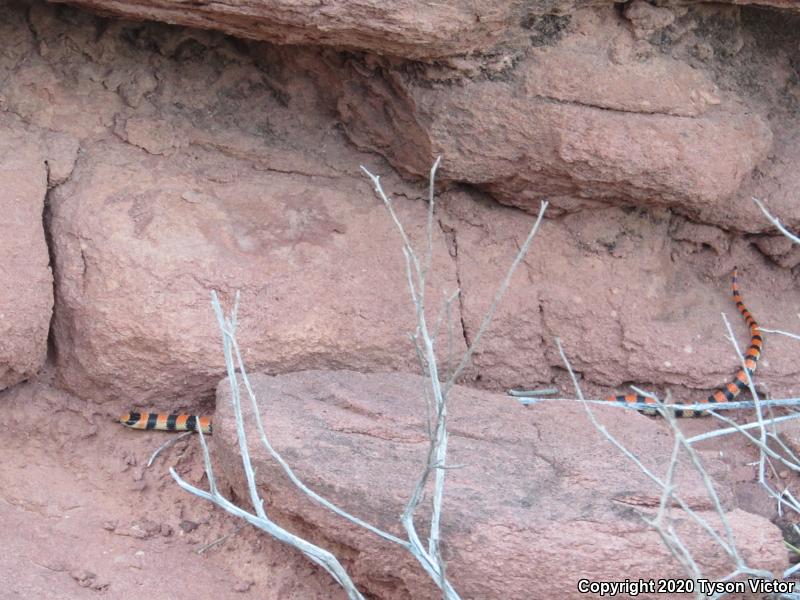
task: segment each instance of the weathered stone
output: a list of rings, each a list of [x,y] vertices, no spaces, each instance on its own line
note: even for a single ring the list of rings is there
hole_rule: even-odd
[[[447,471],[442,522],[443,550],[450,579],[463,598],[528,599],[533,589],[541,598],[583,598],[577,590],[578,579],[619,581],[620,557],[624,557],[626,579],[685,577],[658,536],[641,518],[654,515],[662,492],[594,428],[580,405],[541,405],[525,410],[514,399],[456,386],[449,403],[449,464],[460,466]],[[271,443],[308,486],[356,516],[400,537],[405,536],[398,520],[425,460],[427,445],[422,378],[404,374],[363,374],[345,371],[310,371],[275,377],[250,376]],[[296,489],[259,443],[249,400],[242,405],[258,486],[273,519],[337,553],[362,589],[379,598],[436,598],[435,588],[410,554],[322,508]],[[780,573],[788,563],[779,530],[764,518],[738,509],[726,479],[727,467],[710,451],[702,459],[717,481],[720,498],[746,563]],[[618,409],[601,407],[594,410],[609,431],[662,477],[666,472],[671,442],[661,422]],[[216,473],[222,488],[232,485],[238,498],[248,497],[241,466],[228,382],[219,385],[213,444]],[[702,557],[703,573],[710,577],[721,577],[735,568],[711,539],[678,508],[672,508],[673,523],[694,557]],[[681,459],[676,482],[679,493],[696,513],[717,527],[720,523],[698,475]],[[425,515],[429,502],[423,502],[416,522],[423,539],[428,527]]]
[[[420,3],[410,0],[388,4],[375,0],[334,0],[321,7],[271,0],[255,0],[189,4],[172,0],[50,0],[72,4],[104,14],[219,30],[240,37],[284,44],[309,44],[342,47],[415,59],[430,59],[489,51],[499,46],[519,43],[527,37],[546,36],[553,19],[588,6],[613,6],[612,0],[537,0],[530,2],[507,0],[476,4],[465,0],[451,0],[435,3]],[[732,3],[779,7],[788,11],[798,10],[795,0],[727,0]]]
[[[440,4],[420,4],[412,0],[387,4],[378,0],[336,1],[321,8],[267,0],[194,5],[160,0],[138,0],[109,3],[101,0],[80,0],[70,3],[102,13],[131,18],[152,20],[218,30],[240,37],[286,44],[316,44],[357,49],[412,58],[433,58],[485,50],[503,42],[511,42],[524,36],[526,31],[519,23],[526,15],[545,10],[552,3],[541,0],[526,10],[516,0],[505,0],[485,6],[462,0],[449,0]],[[590,4],[593,0],[571,0],[568,5]]]
[[[750,344],[746,326],[731,299],[731,269],[738,264],[740,289],[747,305],[759,323],[792,323],[797,317],[797,284],[789,271],[766,262],[754,247],[713,227],[690,227],[667,211],[608,208],[546,219],[474,357],[475,368],[469,373],[490,389],[560,385],[562,395],[571,393],[555,343],[558,337],[591,394],[627,393],[627,381],[649,382],[663,398],[669,388],[674,399],[689,402],[705,397],[711,389],[728,381],[740,365],[719,314],[725,312],[741,349]],[[493,297],[495,287],[525,237],[534,217],[522,218],[517,210],[497,207],[474,193],[452,191],[443,195],[441,221],[450,234],[461,286],[461,314],[466,339],[472,340]],[[791,339],[770,334],[756,378],[776,394],[798,395],[797,346]]]
[[[407,333],[413,331],[414,315],[406,285],[400,239],[387,212],[364,179],[319,180],[304,174],[253,170],[249,164],[198,150],[157,157],[113,141],[87,148],[73,177],[53,194],[52,238],[56,249],[57,313],[54,330],[60,382],[76,392],[99,400],[122,399],[138,405],[157,400],[162,407],[208,395],[223,368],[220,336],[210,304],[210,292],[217,289],[225,306],[230,306],[235,292],[241,290],[240,339],[248,364],[278,372],[314,367],[343,365],[364,370],[408,368],[418,363]],[[431,323],[445,291],[456,290],[455,273],[441,234],[435,231],[430,295]],[[423,241],[426,204],[398,198],[395,205],[413,240]],[[463,348],[463,339],[457,337],[456,352]]]
[[[765,254],[782,267],[791,269],[800,264],[800,245],[795,244],[787,237],[783,235],[776,235],[772,236],[763,236],[755,240],[756,246]]]
[[[76,147],[63,137],[51,135],[24,124],[16,118],[0,113],[0,202],[0,271],[3,280],[0,289],[0,389],[4,389],[37,373],[46,360],[48,331],[53,307],[53,285],[43,224],[44,201],[50,174],[51,180],[63,177],[71,168],[70,152],[73,161]]]
[[[450,86],[434,85],[410,75],[355,64],[343,85],[339,107],[350,136],[359,146],[381,152],[398,168],[417,175],[425,174],[430,155],[445,155],[442,178],[476,185],[501,202],[535,212],[539,198],[548,197],[558,206],[573,208],[576,199],[655,206],[670,206],[690,215],[709,214],[709,207],[726,207],[745,179],[766,155],[773,137],[766,120],[741,105],[737,97],[719,91],[708,75],[668,56],[637,57],[633,36],[611,10],[576,14],[570,33],[557,46],[537,48],[508,68],[503,77],[472,79]]]

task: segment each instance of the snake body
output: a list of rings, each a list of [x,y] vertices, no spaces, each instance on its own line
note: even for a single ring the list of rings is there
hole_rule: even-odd
[[[739,368],[731,381],[723,387],[716,390],[701,403],[711,404],[729,402],[738,396],[742,390],[748,387],[748,377],[746,371],[752,377],[762,353],[763,340],[759,326],[745,305],[738,286],[737,269],[734,267],[732,275],[732,292],[734,301],[750,331],[751,340],[744,357],[744,367]],[[148,413],[129,412],[121,416],[119,422],[129,428],[144,430],[183,431],[197,431],[199,427],[204,434],[212,434],[212,420],[210,416],[202,416],[182,414]],[[605,400],[624,403],[656,405],[657,401],[653,398],[638,394],[608,396]],[[674,411],[675,417],[700,417],[709,414],[704,410],[676,410]],[[658,415],[656,408],[636,408],[644,414]]]
[[[745,368],[751,377],[754,375],[758,361],[762,353],[763,340],[759,326],[745,305],[738,286],[737,269],[734,267],[732,275],[732,293],[735,304],[749,328],[751,337],[750,344],[744,356],[744,367],[740,367],[731,381],[723,387],[716,390],[703,401],[697,402],[713,404],[732,401],[744,389],[748,387],[748,378]],[[638,394],[609,396],[606,400],[624,403],[630,403],[657,404],[656,399]],[[674,411],[675,417],[700,417],[709,414],[704,410],[676,410]],[[638,408],[640,412],[650,415],[656,415],[660,413],[654,408]]]
[[[132,429],[172,431],[197,431],[199,427],[204,434],[212,434],[212,420],[210,416],[202,416],[183,414],[145,413],[131,412],[123,415],[118,419],[121,424]]]

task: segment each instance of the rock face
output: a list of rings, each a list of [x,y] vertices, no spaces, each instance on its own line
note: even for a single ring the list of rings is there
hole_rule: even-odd
[[[499,77],[476,77],[454,86],[432,85],[421,76],[395,73],[379,66],[374,69],[354,68],[344,84],[339,106],[349,133],[360,146],[384,153],[396,167],[420,175],[427,171],[428,155],[417,148],[449,157],[442,177],[481,187],[501,202],[535,211],[540,198],[548,197],[558,206],[572,208],[577,200],[601,200],[614,203],[666,205],[696,217],[728,202],[771,147],[773,134],[764,119],[748,110],[735,96],[721,92],[709,76],[681,61],[658,54],[643,57],[627,27],[612,11],[576,14],[570,23],[571,34],[553,46],[534,48]],[[381,119],[382,112],[393,115],[391,119]]]
[[[48,331],[53,307],[53,283],[43,225],[44,200],[48,185],[59,182],[68,172],[76,147],[62,136],[54,135],[27,126],[18,119],[0,114],[0,201],[0,271],[2,278],[0,289],[0,391],[37,373],[46,360]]]
[[[586,6],[612,6],[611,0],[535,0],[531,2],[503,0],[485,4],[459,0],[420,4],[411,0],[386,4],[377,0],[333,0],[322,7],[268,0],[187,4],[168,0],[50,0],[57,2],[66,2],[102,13],[133,19],[144,19],[217,30],[240,37],[283,44],[328,45],[416,59],[431,59],[474,53],[489,52],[503,46],[518,45],[533,31],[534,38],[552,29],[559,16]],[[794,0],[727,0],[732,3],[773,6],[789,10],[798,10]],[[637,6],[633,12],[641,13],[648,9]],[[632,5],[646,5],[642,0],[635,0]]]
[[[413,328],[413,311],[408,300],[399,236],[385,211],[362,180],[325,181],[323,185],[307,175],[247,172],[250,165],[196,151],[156,160],[139,149],[113,144],[99,144],[83,156],[73,181],[59,188],[53,199],[52,235],[59,252],[56,257],[59,307],[54,329],[61,382],[98,400],[121,399],[143,405],[203,397],[223,368],[220,336],[210,305],[210,292],[217,289],[226,308],[232,304],[235,292],[241,290],[240,331],[249,362],[281,373],[299,366],[348,365],[365,370],[391,366],[412,369],[417,361],[405,333]],[[440,283],[429,291],[436,300],[457,286],[443,237],[437,233],[431,276]],[[420,243],[424,237],[425,205],[399,199],[396,206],[411,235]],[[366,269],[369,264],[382,265],[378,273]]]
[[[580,405],[544,405],[524,410],[512,398],[456,387],[450,402],[450,463],[461,467],[448,471],[443,514],[443,537],[449,577],[463,598],[524,599],[536,588],[540,597],[579,598],[577,580],[616,580],[623,559],[627,578],[684,577],[655,533],[644,524],[642,516],[653,516],[660,491],[593,428]],[[425,458],[423,379],[411,375],[312,371],[274,377],[251,377],[270,440],[306,484],[346,510],[402,538],[399,517]],[[363,590],[380,598],[435,598],[434,588],[411,557],[397,547],[355,527],[310,501],[295,489],[258,442],[249,401],[243,407],[259,489],[268,501],[271,517],[338,554]],[[726,482],[726,468],[710,453],[703,458],[707,469],[715,474],[725,510],[747,563],[779,572],[786,564],[779,530],[766,520],[737,508]],[[598,416],[612,433],[661,477],[667,470],[669,438],[658,422],[620,409],[598,408]],[[216,472],[242,499],[246,497],[227,380],[220,383],[213,443]],[[696,558],[702,556],[704,573],[719,578],[734,568],[715,544],[676,508],[676,526]],[[693,511],[719,526],[701,482],[687,463],[679,466],[678,489]],[[425,518],[418,519],[418,527],[425,532]]]
[[[292,3],[258,0],[188,6],[167,1],[121,2],[109,3],[93,0],[75,3],[96,11],[130,18],[154,20],[222,31],[240,37],[286,44],[328,45],[422,59],[478,51],[522,36],[524,31],[518,23],[527,13],[518,1],[504,0],[485,7],[463,0],[448,0],[442,3],[424,5],[408,0],[388,5],[377,0],[337,1],[315,9]],[[528,10],[534,14],[549,2],[538,1]],[[572,0],[571,5],[591,3],[584,0]]]
[[[448,185],[437,211],[431,315],[441,306],[442,293],[462,290],[452,315],[454,352],[473,339],[492,294],[530,226],[531,215],[494,201],[534,211],[545,194],[553,201],[549,215],[476,357],[467,379],[495,389],[521,385],[564,383],[552,339],[560,335],[593,393],[609,393],[633,381],[687,400],[725,382],[737,365],[717,315],[727,310],[741,339],[745,335],[729,296],[729,271],[738,263],[746,300],[758,319],[782,324],[797,314],[793,251],[771,234],[748,196],[768,196],[769,204],[791,228],[797,224],[795,151],[800,134],[786,96],[794,90],[781,74],[791,58],[782,46],[764,53],[766,31],[783,31],[767,18],[732,19],[739,9],[669,9],[631,5],[624,14],[585,6],[533,40],[527,51],[430,65],[306,48],[242,47],[218,33],[103,21],[82,12],[36,4],[26,13],[9,10],[1,31],[15,46],[3,55],[2,107],[33,126],[80,147],[81,160],[70,178],[71,160],[47,159],[54,188],[48,218],[56,266],[57,306],[53,340],[60,383],[79,395],[140,405],[184,406],[209,397],[222,368],[218,335],[208,302],[211,289],[219,289],[225,302],[242,289],[242,338],[251,365],[279,373],[305,368],[408,369],[416,364],[406,333],[412,324],[399,243],[384,209],[356,168],[360,163],[383,175],[417,241],[425,220],[424,186],[397,180],[375,154],[356,150],[352,143],[384,155],[403,173],[426,175],[436,152],[445,152],[441,175]],[[787,339],[770,339],[760,374],[777,391],[797,391],[796,350]],[[762,65],[750,78],[761,90],[788,89],[785,95],[757,94],[729,70]],[[724,49],[739,48],[724,63]]]
[[[21,438],[38,410],[46,411],[61,440],[103,438],[73,451],[84,460],[73,473],[96,472],[98,452],[116,456],[109,469],[131,470],[134,489],[145,494],[152,480],[107,417],[119,410],[209,409],[224,367],[209,295],[216,289],[227,308],[240,290],[239,338],[247,367],[281,377],[257,377],[276,443],[314,487],[396,533],[397,519],[424,454],[417,377],[355,373],[417,372],[416,354],[407,334],[414,326],[399,236],[358,165],[380,175],[420,254],[427,234],[427,173],[437,154],[443,154],[430,237],[433,245],[426,308],[443,364],[475,340],[484,314],[546,196],[551,208],[461,383],[453,401],[452,464],[445,510],[446,558],[464,598],[521,597],[575,597],[575,578],[618,579],[621,558],[629,575],[683,576],[639,517],[658,502],[658,492],[589,427],[579,406],[545,405],[529,410],[479,389],[544,386],[572,393],[553,339],[559,337],[589,396],[619,393],[633,383],[679,401],[692,401],[730,379],[738,362],[719,314],[727,313],[741,348],[747,332],[730,297],[730,272],[738,264],[742,293],[753,315],[768,329],[797,330],[800,250],[778,235],[750,199],[758,196],[791,230],[800,231],[800,97],[797,4],[780,0],[685,3],[599,0],[391,3],[363,0],[309,4],[270,1],[74,0],[104,16],[44,0],[0,0],[0,390],[32,376],[76,395],[51,402],[8,392],[27,417],[3,423]],[[437,595],[411,558],[341,523],[297,495],[259,454],[259,476],[277,517],[337,550],[366,590],[383,600]],[[785,550],[755,480],[750,451],[725,452],[705,458],[749,564],[781,571]],[[800,394],[797,341],[768,333],[756,380],[772,396]],[[661,423],[606,408],[607,426],[654,467],[662,470],[670,442]],[[285,588],[263,578],[274,554],[262,555],[241,544],[235,577],[227,589],[247,590],[252,580],[281,600],[329,598],[333,583]],[[216,455],[232,487],[242,493],[223,385],[215,432]],[[725,575],[725,558],[685,518],[676,522],[709,576]],[[692,508],[714,519],[696,477],[682,469],[679,481]],[[41,448],[34,439],[6,470],[8,489]],[[200,463],[182,452],[178,466],[200,480]],[[104,580],[82,562],[75,586]],[[60,478],[24,493],[31,498],[47,497]],[[457,289],[448,320],[436,313]],[[698,419],[684,427],[714,427]]]
[[[741,349],[749,344],[748,332],[731,298],[731,268],[739,264],[740,287],[746,304],[759,322],[791,322],[798,307],[789,291],[796,285],[790,273],[776,265],[769,265],[754,247],[712,227],[700,227],[666,210],[635,211],[612,207],[566,215],[543,226],[533,248],[495,316],[491,331],[475,354],[473,373],[485,387],[501,389],[558,383],[565,395],[571,390],[553,339],[559,337],[589,391],[599,396],[623,390],[628,382],[642,379],[659,383],[658,391],[689,402],[705,396],[710,388],[727,383],[739,366],[720,313],[726,314]],[[479,194],[453,191],[443,194],[441,221],[452,237],[459,280],[464,291],[461,307],[465,338],[473,340],[487,306],[491,303],[496,273],[505,268],[524,239],[530,222],[521,221],[515,209],[503,209],[483,201]],[[769,346],[759,366],[758,379],[769,383],[774,393],[795,395],[798,391],[795,343],[788,338],[769,334]],[[698,270],[712,274],[710,281],[699,281],[694,273]],[[699,246],[716,249],[698,253]]]

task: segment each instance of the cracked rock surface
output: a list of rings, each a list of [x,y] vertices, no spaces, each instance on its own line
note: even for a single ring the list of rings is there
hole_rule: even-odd
[[[738,263],[746,299],[757,318],[780,323],[796,314],[792,252],[766,234],[746,194],[774,191],[770,203],[791,227],[796,221],[789,191],[797,171],[791,167],[791,141],[797,133],[791,104],[745,85],[731,70],[741,62],[764,64],[751,81],[777,84],[788,49],[760,53],[769,20],[748,12],[734,22],[741,50],[727,62],[688,62],[686,46],[699,35],[687,23],[727,23],[733,9],[678,11],[671,20],[583,7],[512,62],[491,72],[437,67],[310,48],[240,44],[217,33],[104,20],[72,9],[10,3],[2,28],[17,44],[3,55],[2,107],[16,121],[50,136],[48,210],[44,216],[55,266],[56,306],[52,340],[60,384],[87,397],[145,407],[158,398],[163,407],[208,401],[222,366],[208,298],[214,288],[228,301],[236,289],[242,290],[242,336],[254,365],[279,373],[303,368],[414,369],[416,357],[405,335],[412,322],[398,237],[357,165],[382,173],[415,240],[421,241],[426,211],[424,185],[396,178],[379,153],[404,173],[427,174],[432,154],[443,151],[443,194],[437,211],[431,317],[446,293],[462,290],[451,319],[456,352],[473,338],[494,291],[531,222],[525,211],[502,208],[496,201],[533,211],[545,195],[552,209],[466,379],[497,389],[558,381],[561,367],[551,340],[560,335],[592,387],[604,394],[631,380],[687,398],[721,384],[736,367],[716,315],[727,309],[739,334],[744,334],[728,295],[728,272]],[[786,339],[775,339],[761,366],[776,391],[793,391],[797,367]],[[665,46],[654,46],[649,26],[676,37]],[[763,158],[768,149],[786,151],[785,158]],[[719,41],[713,28],[706,39],[712,51]],[[44,329],[40,326],[38,360],[41,365]]]
[[[449,576],[463,598],[527,599],[535,588],[543,598],[580,598],[573,583],[582,577],[598,581],[611,580],[619,573],[618,556],[625,556],[625,570],[630,579],[683,576],[670,566],[669,553],[639,515],[653,515],[660,499],[651,482],[620,453],[606,452],[601,462],[586,459],[607,443],[577,404],[553,404],[525,410],[508,397],[456,386],[449,401],[450,462],[461,467],[449,470],[442,530]],[[429,442],[419,415],[424,406],[421,378],[413,375],[310,371],[272,377],[258,374],[252,380],[271,441],[305,483],[351,513],[395,535],[405,537],[399,521]],[[347,547],[347,567],[359,585],[379,598],[436,598],[436,591],[408,552],[346,522],[302,496],[258,443],[252,454],[259,488],[270,498],[272,516],[325,545]],[[717,479],[719,493],[738,543],[748,551],[746,561],[770,569],[780,568],[785,560],[778,531],[766,519],[740,509],[731,491],[731,473],[713,450],[702,459]],[[669,437],[658,422],[612,408],[598,409],[598,417],[627,447],[658,473],[667,468]],[[220,382],[213,446],[218,474],[241,497],[247,497],[227,381]],[[691,554],[704,557],[704,571],[723,575],[726,559],[686,515],[675,520],[692,545]],[[675,482],[691,509],[714,521],[712,509],[699,476],[683,463]],[[242,403],[249,440],[258,439],[249,401]],[[418,520],[421,536],[427,531],[424,518]],[[571,423],[568,428],[553,428],[551,423]]]
[[[0,0],[0,402],[12,417],[1,421],[0,480],[0,509],[21,559],[0,559],[0,579],[16,571],[24,597],[45,597],[36,576],[76,599],[108,589],[115,598],[158,597],[151,585],[188,563],[189,578],[209,597],[254,593],[268,600],[332,598],[337,593],[326,575],[254,534],[219,545],[207,572],[192,551],[176,552],[175,538],[205,545],[231,532],[233,523],[196,511],[163,470],[173,459],[192,482],[203,483],[202,467],[187,440],[154,473],[140,466],[158,441],[111,424],[109,417],[133,409],[211,411],[225,365],[209,298],[213,289],[228,307],[241,291],[239,339],[249,369],[282,376],[257,378],[265,394],[287,393],[276,407],[282,445],[314,480],[391,528],[423,445],[414,376],[379,374],[418,371],[401,240],[359,165],[378,175],[418,249],[426,235],[427,173],[437,154],[443,154],[432,233],[433,248],[426,316],[434,324],[446,298],[460,290],[436,341],[444,363],[475,339],[486,310],[545,197],[551,208],[463,379],[453,435],[455,453],[469,468],[451,475],[459,508],[447,524],[453,570],[476,598],[517,597],[533,577],[551,582],[550,597],[566,597],[566,581],[582,568],[602,578],[622,554],[652,565],[635,548],[657,546],[632,512],[655,502],[633,471],[599,446],[577,407],[538,406],[527,411],[493,394],[511,387],[546,387],[572,394],[554,339],[559,337],[589,397],[619,393],[632,384],[691,403],[730,379],[738,362],[720,314],[726,313],[741,348],[748,333],[730,297],[730,272],[737,265],[744,302],[764,328],[797,331],[800,249],[778,235],[750,200],[761,197],[791,230],[800,230],[800,56],[797,44],[800,17],[795,2],[608,2],[600,0],[461,2],[272,2],[74,1],[96,12],[41,0]],[[747,550],[778,570],[786,556],[755,478],[752,451],[721,442],[710,461]],[[432,596],[409,562],[396,572],[369,543],[335,527],[328,532],[370,591],[385,599]],[[769,333],[755,381],[774,397],[800,394],[800,355],[796,341]],[[615,411],[610,419],[657,463],[667,451],[663,424]],[[512,523],[518,523],[538,561],[508,565],[518,589],[480,569],[520,554]],[[303,516],[287,488],[268,480],[264,464],[263,488],[286,500],[285,516],[307,527],[329,523],[324,516]],[[230,486],[242,492],[230,455],[229,416],[223,402],[217,456],[230,465]],[[716,425],[700,418],[684,426],[698,432]],[[718,561],[699,540],[697,549],[715,569]],[[115,554],[94,552],[112,539]],[[275,564],[290,565],[272,582]]]

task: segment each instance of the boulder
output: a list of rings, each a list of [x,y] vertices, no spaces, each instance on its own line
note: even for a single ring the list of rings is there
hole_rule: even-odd
[[[522,599],[531,597],[578,598],[577,580],[614,581],[626,578],[684,578],[685,574],[642,517],[654,517],[661,491],[591,425],[582,406],[575,404],[546,404],[524,409],[512,398],[456,386],[449,399],[450,446],[442,522],[443,551],[450,580],[463,598]],[[422,377],[405,374],[366,374],[344,371],[307,371],[278,376],[250,376],[270,441],[307,485],[350,513],[403,538],[399,517],[424,464],[427,447]],[[379,598],[436,598],[434,586],[408,552],[334,515],[296,490],[258,441],[249,401],[244,400],[243,411],[258,486],[272,519],[336,553],[364,592]],[[701,453],[707,471],[715,478],[721,501],[742,555],[749,566],[779,573],[788,565],[780,531],[766,519],[738,508],[726,478],[727,466],[712,451]],[[666,473],[672,442],[662,422],[620,409],[601,407],[594,410],[609,431],[661,478]],[[220,382],[212,445],[216,477],[239,498],[249,498],[241,466],[228,381]],[[678,508],[672,508],[673,523],[708,578],[720,578],[735,568],[723,551]],[[676,480],[679,492],[691,509],[718,528],[719,521],[697,473],[682,458]],[[425,500],[415,521],[424,540],[428,525]],[[640,598],[670,597],[644,594]]]
[[[253,170],[251,163],[200,150],[157,157],[133,146],[112,141],[87,147],[73,177],[54,192],[52,202],[52,233],[56,265],[57,307],[54,331],[59,382],[79,395],[105,401],[114,399],[146,407],[156,401],[161,409],[195,403],[213,393],[214,383],[224,370],[220,335],[210,303],[212,289],[218,291],[223,305],[229,308],[237,291],[241,291],[240,338],[248,363],[275,372],[314,367],[368,369],[410,368],[418,362],[408,335],[415,323],[406,280],[400,238],[382,204],[364,177],[318,178],[306,173]],[[449,252],[437,227],[430,276],[429,305],[432,324],[446,290],[450,294],[458,287]],[[398,197],[395,205],[411,236],[422,250],[427,209],[425,203]],[[456,333],[455,351],[463,350],[463,337]]]

